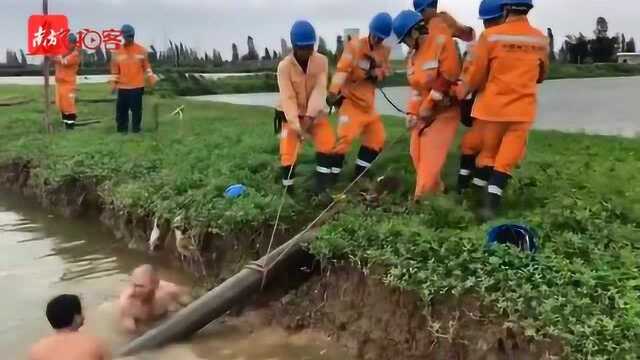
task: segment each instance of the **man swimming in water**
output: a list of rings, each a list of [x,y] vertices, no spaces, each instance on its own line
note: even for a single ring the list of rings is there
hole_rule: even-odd
[[[97,338],[87,334],[79,332],[84,323],[84,318],[81,303],[79,297],[75,295],[64,294],[56,297],[47,304],[46,311],[46,315],[55,333],[41,340],[32,347],[29,354],[28,360],[112,360],[109,348]]]
[[[124,330],[131,334],[139,334],[145,331],[154,325],[154,323],[175,312],[191,301],[188,290],[172,283],[160,280],[156,271],[152,266],[147,264],[139,267],[134,270],[131,276],[131,283],[122,293],[119,299],[118,308],[120,323]]]

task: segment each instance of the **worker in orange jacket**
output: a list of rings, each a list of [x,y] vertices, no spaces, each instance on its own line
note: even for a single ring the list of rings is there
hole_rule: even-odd
[[[471,115],[472,110],[472,106],[476,98],[475,94],[469,94],[466,99],[461,99],[462,123],[471,128],[464,135],[461,142],[461,148],[460,167],[458,177],[458,193],[461,194],[467,189],[471,183],[479,187],[487,187],[487,181],[474,176],[476,172],[476,158],[482,147],[482,135],[479,129],[479,123],[474,121]],[[502,0],[482,0],[479,9],[479,17],[483,22],[485,30],[501,24],[504,22],[504,14],[502,6]],[[474,58],[473,53],[473,46],[476,44],[470,44],[467,50],[463,66],[462,75],[464,77],[473,65]]]
[[[61,113],[62,120],[67,130],[73,130],[77,119],[77,111],[75,101],[76,93],[76,78],[80,62],[80,53],[77,48],[77,36],[72,33],[68,35],[68,51],[63,55],[52,58],[55,65],[56,95],[56,103]]]
[[[521,159],[526,146],[528,135],[536,116],[537,108],[537,84],[543,81],[548,70],[549,54],[548,39],[543,33],[529,24],[527,15],[533,7],[532,0],[503,0],[503,7],[506,17],[504,24],[486,30],[479,39],[474,51],[474,64],[463,77],[458,93],[460,99],[473,91],[480,90],[473,109],[473,116],[479,123],[483,141],[482,148],[476,163],[481,172],[489,174],[485,205],[480,214],[486,219],[492,219],[499,208],[504,191],[515,167]]]
[[[444,191],[444,184],[441,179],[441,172],[446,160],[449,149],[453,143],[460,119],[460,109],[449,95],[452,86],[459,77],[461,65],[449,26],[438,17],[431,16],[426,27],[422,16],[415,11],[407,10],[400,13],[394,20],[393,27],[397,38],[411,49],[408,61],[407,73],[412,92],[408,105],[407,125],[411,130],[411,155],[417,174],[415,197],[416,201],[425,195],[436,194]],[[434,7],[424,11],[436,14]],[[436,5],[434,0],[429,6]]]
[[[307,21],[296,21],[291,30],[291,41],[293,48],[293,53],[284,58],[280,63],[277,70],[277,77],[280,94],[276,114],[277,130],[280,134],[280,156],[282,168],[282,184],[288,192],[292,192],[295,178],[295,165],[302,146],[302,140],[309,138],[314,142],[316,153],[316,178],[314,188],[314,193],[319,195],[325,192],[330,185],[332,176],[332,167],[334,160],[332,152],[335,145],[335,134],[329,122],[325,106],[327,94],[328,70],[328,58],[314,50],[317,38],[314,27]]]
[[[121,29],[124,40],[124,45],[112,53],[111,69],[112,77],[111,81],[112,87],[112,92],[117,92],[116,117],[117,127],[117,131],[121,133],[127,133],[129,129],[129,112],[131,112],[131,129],[133,133],[139,133],[141,130],[142,114],[142,101],[144,93],[145,83],[145,76],[151,86],[155,85],[158,79],[152,70],[148,57],[148,51],[142,46],[134,42],[135,30],[131,25],[125,24]]]
[[[337,65],[337,69],[330,86],[327,104],[331,107],[339,107],[338,141],[334,152],[336,156],[332,169],[335,180],[342,170],[345,156],[349,151],[354,140],[362,134],[362,142],[356,162],[354,178],[358,177],[368,169],[382,150],[385,142],[385,131],[380,114],[376,111],[375,100],[376,85],[392,72],[389,62],[390,49],[382,43],[390,36],[392,31],[392,17],[387,13],[379,13],[372,20],[369,27],[369,36],[358,39],[354,39],[348,43]]]

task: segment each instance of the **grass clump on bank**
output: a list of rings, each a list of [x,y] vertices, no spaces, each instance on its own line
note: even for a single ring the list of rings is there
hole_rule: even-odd
[[[366,207],[354,193],[344,211],[322,230],[321,236],[310,249],[326,261],[346,261],[365,269],[373,269],[389,284],[416,291],[427,302],[454,296],[476,296],[492,309],[494,314],[519,323],[533,336],[562,338],[574,359],[631,359],[640,356],[638,340],[640,333],[640,186],[640,140],[534,131],[531,136],[528,157],[509,188],[502,221],[526,222],[540,233],[541,252],[533,258],[503,249],[489,254],[484,251],[484,237],[491,224],[481,225],[474,220],[472,200],[460,207],[448,196],[439,197],[415,207],[407,204],[414,185],[406,137],[387,149],[373,169],[376,175],[397,176],[402,180],[400,190],[381,199],[378,207]],[[270,109],[146,97],[143,135],[115,135],[114,104],[79,103],[79,116],[106,118],[101,124],[48,136],[41,133],[41,105],[34,103],[0,109],[0,164],[23,158],[32,161],[34,180],[49,189],[71,181],[95,180],[104,202],[116,208],[190,227],[228,234],[250,233],[273,222],[281,190],[278,181],[278,140],[272,134],[272,113]],[[321,209],[310,204],[301,185],[295,199],[286,203],[282,220],[293,232]],[[236,201],[223,198],[223,190],[231,183],[245,183],[250,194]],[[40,96],[40,87],[0,87],[0,96]],[[305,147],[298,172],[305,183],[314,167],[311,145]],[[401,121],[386,119],[390,142],[404,132]],[[451,154],[446,173],[449,187],[455,183],[456,154]],[[79,93],[94,96],[109,90],[103,85],[82,86]],[[160,127],[156,133],[150,109],[153,102],[160,102]],[[186,105],[184,121],[166,115],[182,104]],[[351,175],[352,160],[345,175]]]

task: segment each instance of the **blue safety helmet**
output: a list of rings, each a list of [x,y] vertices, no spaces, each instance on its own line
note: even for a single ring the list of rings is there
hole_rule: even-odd
[[[294,48],[299,47],[310,47],[315,45],[317,39],[315,30],[313,26],[309,21],[301,20],[294,23],[291,30],[290,35],[291,43]]]
[[[492,249],[499,245],[511,245],[516,247],[525,252],[536,253],[538,249],[537,242],[538,235],[534,230],[524,225],[510,224],[502,224],[504,225],[497,226],[490,230],[487,235],[487,248]]]
[[[69,33],[67,37],[68,42],[72,44],[75,44],[77,42],[77,38],[76,34],[73,33]]]
[[[479,18],[482,20],[494,20],[503,17],[504,12],[503,9],[503,0],[482,0],[479,7]]]
[[[533,2],[533,0],[503,0],[502,2],[502,6],[522,6],[531,9],[534,7]]]
[[[371,21],[369,27],[369,33],[372,34],[378,38],[384,40],[390,36],[392,32],[392,26],[393,20],[390,14],[385,12],[381,12],[374,17]]]
[[[402,42],[412,29],[418,24],[424,20],[421,15],[415,11],[409,10],[403,10],[393,21],[393,31],[399,42]]]
[[[235,185],[231,185],[225,190],[224,195],[226,198],[230,198],[234,199],[239,197],[243,195],[247,192],[247,188],[244,185],[240,184],[233,184]]]
[[[121,27],[121,31],[122,35],[125,39],[133,39],[135,36],[135,30],[133,26],[128,24],[126,24]]]
[[[414,10],[420,13],[421,13],[427,8],[437,8],[438,2],[437,0],[413,0]]]

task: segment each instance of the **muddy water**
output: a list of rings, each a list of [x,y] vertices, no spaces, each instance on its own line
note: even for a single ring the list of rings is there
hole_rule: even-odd
[[[540,86],[540,101],[539,112],[536,123],[536,128],[569,132],[583,132],[591,134],[615,135],[631,137],[640,135],[640,123],[637,119],[639,110],[638,97],[640,86],[640,77],[629,77],[625,78],[575,79],[547,81]],[[191,97],[197,100],[224,102],[246,105],[273,106],[277,99],[277,94],[270,93],[260,94],[214,95]],[[403,87],[385,88],[386,93],[400,108],[404,108],[409,94],[409,89]],[[388,115],[398,115],[397,111],[378,93],[377,98],[377,106],[380,113]]]
[[[51,297],[61,293],[74,293],[81,296],[87,321],[84,329],[101,337],[115,350],[129,340],[119,332],[114,321],[115,306],[113,302],[127,281],[127,274],[136,266],[144,262],[151,262],[158,268],[163,278],[186,286],[192,286],[196,280],[172,266],[169,259],[147,255],[129,250],[97,222],[84,219],[78,220],[64,219],[41,210],[38,205],[11,194],[0,192],[0,287],[3,293],[0,297],[0,347],[3,359],[25,359],[29,345],[51,332],[44,314],[44,306]],[[176,359],[259,360],[344,359],[325,336],[315,333],[289,334],[280,329],[268,326],[264,316],[257,312],[247,314],[240,318],[226,319],[212,325],[188,343],[177,345],[130,359],[154,359],[163,360]]]

